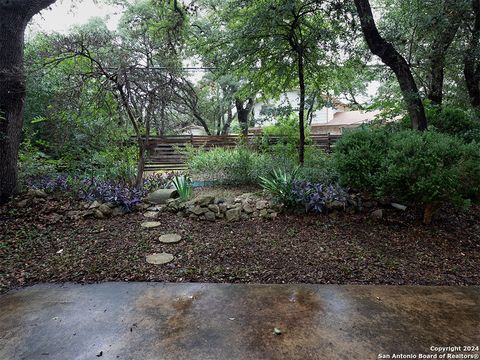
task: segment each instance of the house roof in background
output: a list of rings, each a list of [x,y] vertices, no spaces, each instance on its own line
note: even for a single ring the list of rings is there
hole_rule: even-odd
[[[367,112],[359,111],[349,111],[347,112],[339,112],[335,113],[333,118],[330,122],[326,123],[318,124],[313,124],[311,125],[317,127],[328,126],[335,126],[360,124],[369,122],[373,120],[381,111],[371,111]]]

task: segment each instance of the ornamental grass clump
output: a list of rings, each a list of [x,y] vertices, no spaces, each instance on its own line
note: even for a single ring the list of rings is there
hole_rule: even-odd
[[[268,176],[259,176],[259,182],[260,186],[267,192],[272,195],[274,199],[278,202],[282,204],[287,208],[293,208],[296,204],[296,200],[294,192],[293,194],[293,189],[299,169],[297,167],[294,171],[290,172],[280,169],[276,169]]]
[[[176,176],[172,179],[172,183],[173,183],[180,197],[183,201],[190,199],[193,193],[193,189],[192,182],[190,178],[184,175],[180,176]]]

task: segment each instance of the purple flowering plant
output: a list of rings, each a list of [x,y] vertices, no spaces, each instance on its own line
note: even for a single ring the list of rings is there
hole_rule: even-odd
[[[329,206],[335,202],[347,206],[348,194],[346,190],[337,185],[327,185],[319,183],[316,184],[305,181],[295,181],[292,191],[296,199],[297,203],[304,205],[306,212],[324,213],[328,211]]]
[[[146,177],[143,181],[143,188],[141,189],[127,182],[107,180],[62,174],[56,174],[30,178],[26,180],[26,188],[43,190],[48,193],[60,192],[65,193],[70,193],[79,198],[86,201],[98,201],[111,203],[116,206],[121,206],[127,211],[132,211],[137,204],[141,202],[142,198],[152,191],[169,186],[170,183],[174,176],[173,174],[157,174]]]

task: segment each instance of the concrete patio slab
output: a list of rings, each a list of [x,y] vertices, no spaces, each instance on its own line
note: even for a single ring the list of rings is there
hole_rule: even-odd
[[[417,287],[302,285],[205,284],[119,283],[103,283],[90,285],[39,285],[10,292],[0,297],[0,359],[143,359],[365,359],[392,358],[392,354],[426,354],[440,356],[444,354],[480,354],[475,349],[443,350],[434,347],[464,346],[480,346],[480,287]],[[280,335],[273,334],[274,327],[282,330]]]

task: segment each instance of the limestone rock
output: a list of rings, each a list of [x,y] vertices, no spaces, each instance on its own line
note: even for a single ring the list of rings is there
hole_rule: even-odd
[[[216,217],[214,212],[210,211],[207,211],[204,216],[207,221],[215,221]]]
[[[122,206],[118,206],[112,209],[112,216],[120,216],[125,214],[125,211],[123,207]]]
[[[227,210],[227,204],[225,203],[221,203],[217,206],[219,206],[219,209],[220,213],[225,213]]]
[[[106,217],[105,216],[99,209],[95,209],[93,215],[94,213],[94,217],[98,219],[102,219]]]
[[[106,204],[101,204],[98,208],[98,209],[102,214],[106,216],[110,216],[112,213],[112,209]]]
[[[148,211],[143,214],[144,217],[149,219],[153,219],[157,218],[159,213],[155,211]]]
[[[167,208],[172,211],[176,211],[184,209],[186,207],[188,203],[182,203],[181,199],[179,198],[175,199],[168,199],[166,203]]]
[[[19,208],[24,208],[28,205],[29,201],[29,199],[26,199],[19,201],[16,206]]]
[[[160,189],[148,194],[148,195],[146,199],[149,203],[157,205],[162,204],[166,204],[168,199],[171,199],[176,198],[179,196],[177,190],[175,189]]]
[[[256,202],[256,209],[258,210],[262,210],[266,208],[267,208],[268,204],[268,201],[264,200],[260,200]]]
[[[189,209],[189,211],[198,216],[202,215],[209,211],[208,208],[202,207],[201,207],[197,205],[197,206],[194,207]]]
[[[95,209],[100,207],[101,203],[96,200],[92,202],[88,208],[91,209]]]
[[[243,210],[245,213],[250,214],[254,212],[256,210],[249,204],[247,203],[243,205]]]
[[[159,237],[159,241],[163,243],[176,243],[180,242],[182,238],[181,236],[182,235],[170,233],[172,234],[165,234]]]
[[[171,262],[174,258],[175,257],[171,254],[167,253],[163,253],[157,254],[156,253],[146,256],[146,262],[152,264],[156,265],[160,265],[165,264]]]
[[[226,220],[230,222],[231,221],[238,221],[240,218],[241,213],[241,209],[239,208],[233,208],[231,209],[226,211],[225,216],[226,214]]]
[[[210,204],[208,207],[208,209],[212,212],[216,214],[220,212],[219,206],[216,204]]]
[[[160,205],[154,205],[156,206],[151,206],[147,208],[147,211],[156,212],[160,212],[164,210],[164,206]]]
[[[273,220],[277,218],[278,214],[277,212],[271,212],[273,213],[269,213],[268,218],[272,220]]]
[[[208,195],[203,195],[194,199],[194,204],[200,206],[207,206],[213,203],[216,197]]]
[[[261,211],[260,209],[259,216],[263,218],[268,216],[269,213],[268,212],[266,209],[262,209]]]
[[[237,209],[235,208],[241,209],[242,205],[241,203],[227,203],[227,209]]]
[[[31,198],[46,198],[47,196],[46,192],[42,190],[38,189],[29,189],[26,195]]]
[[[396,209],[403,211],[405,211],[407,208],[407,206],[396,203],[391,203],[391,206],[395,208]]]

